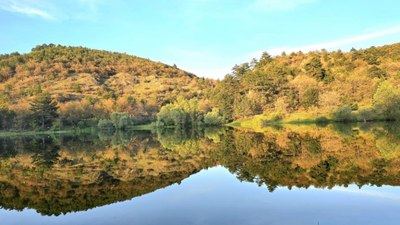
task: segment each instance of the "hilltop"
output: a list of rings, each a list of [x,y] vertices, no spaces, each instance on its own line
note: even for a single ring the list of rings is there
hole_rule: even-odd
[[[206,88],[213,85],[213,81],[198,78],[194,74],[178,69],[175,65],[171,66],[158,62],[126,54],[90,49],[82,47],[71,47],[49,44],[43,44],[36,47],[26,54],[13,53],[0,56],[0,106],[14,111],[18,114],[28,114],[30,103],[40,93],[48,92],[58,105],[60,116],[72,119],[77,116],[81,119],[98,118],[104,118],[114,111],[120,111],[127,112],[136,118],[143,120],[153,120],[162,105],[172,101],[178,96],[182,96],[186,98],[203,98]]]

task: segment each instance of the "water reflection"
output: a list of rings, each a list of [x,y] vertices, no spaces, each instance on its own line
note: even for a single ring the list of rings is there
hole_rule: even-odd
[[[204,169],[219,166],[225,167],[241,181],[251,182],[267,187],[272,193],[277,187],[298,188],[331,188],[339,186],[346,187],[352,184],[360,187],[365,186],[400,185],[400,138],[399,127],[395,124],[365,124],[343,125],[338,124],[325,127],[307,126],[289,126],[265,129],[263,133],[225,129],[207,129],[198,131],[160,130],[154,133],[140,132],[94,133],[90,134],[18,137],[0,138],[0,204],[2,208],[16,210],[31,208],[44,215],[57,215],[84,210],[134,198],[180,182]]]

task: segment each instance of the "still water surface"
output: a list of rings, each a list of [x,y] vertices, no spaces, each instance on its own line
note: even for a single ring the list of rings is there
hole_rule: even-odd
[[[355,126],[328,127],[300,126],[270,128],[261,133],[232,130],[208,130],[195,132],[163,131],[152,133],[128,133],[49,136],[1,138],[0,143],[0,219],[2,225],[19,224],[66,224],[213,224],[328,224],[399,224],[400,214],[400,135],[395,125],[381,124],[372,126]]]

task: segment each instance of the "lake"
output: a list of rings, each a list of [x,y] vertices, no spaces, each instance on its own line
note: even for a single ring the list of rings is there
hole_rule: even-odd
[[[328,125],[323,127],[312,125],[291,125],[266,128],[259,132],[227,129],[206,129],[193,131],[171,130],[162,130],[151,132],[96,132],[88,134],[64,134],[4,137],[0,138],[0,225],[31,224],[35,225],[108,224],[164,224],[203,224],[228,225],[243,224],[328,225],[339,224],[352,225],[399,224],[400,194],[400,125],[388,124],[378,124]]]

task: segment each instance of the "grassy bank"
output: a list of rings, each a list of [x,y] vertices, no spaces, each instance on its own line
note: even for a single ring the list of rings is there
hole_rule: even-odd
[[[64,134],[72,134],[89,133],[94,131],[95,129],[91,127],[87,127],[89,128],[77,129],[71,129],[73,128],[62,130],[34,130],[8,131],[0,131],[0,137],[4,137],[21,136],[28,136],[45,135]]]
[[[341,110],[331,114],[311,113],[301,112],[303,113],[297,113],[287,114],[283,116],[277,114],[263,115],[258,115],[251,117],[234,121],[226,125],[235,128],[240,128],[256,130],[263,130],[264,127],[268,127],[284,125],[313,125],[336,124],[363,123],[364,125],[367,121],[368,123],[391,122],[396,121],[390,117],[386,117],[379,114],[376,114],[367,118],[360,113],[360,111],[353,111],[353,112],[349,109],[345,110]]]
[[[149,123],[151,124],[147,124],[139,125],[131,126],[127,129],[129,130],[146,131],[151,131],[156,129],[156,127],[154,123]]]
[[[226,125],[232,127],[250,128],[253,129],[271,125],[271,126],[275,125],[292,124],[316,124],[321,122],[321,118],[327,118],[322,122],[328,123],[333,122],[329,115],[322,114],[300,113],[294,113],[285,116],[285,117],[280,116],[276,114],[268,115],[269,116],[263,115],[258,115],[251,117],[234,121]]]
[[[85,128],[69,128],[58,130],[16,130],[4,131],[0,131],[0,137],[25,136],[48,135],[61,134],[74,134],[89,133],[94,132],[99,129],[96,127],[87,127]],[[155,126],[152,122],[151,124],[139,125],[134,126],[130,126],[127,130],[146,131],[151,131],[157,128]]]

